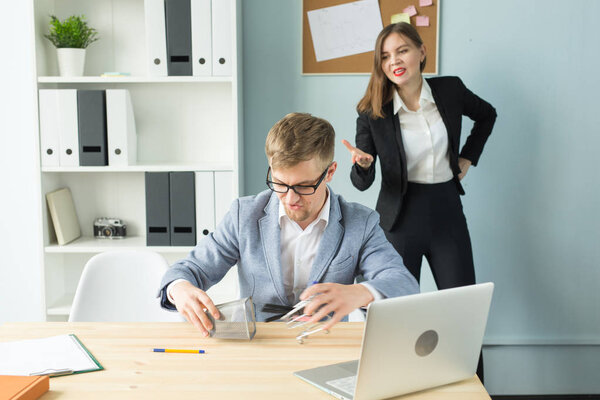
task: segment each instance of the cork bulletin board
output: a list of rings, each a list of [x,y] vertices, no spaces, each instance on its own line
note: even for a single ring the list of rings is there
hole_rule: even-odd
[[[302,74],[371,74],[373,58],[373,51],[317,62],[307,14],[308,11],[349,3],[356,0],[303,0],[302,20]],[[427,50],[427,64],[423,74],[434,75],[438,74],[439,12],[439,0],[434,0],[431,6],[420,7],[420,0],[378,0],[382,21],[384,27],[390,24],[392,15],[402,13],[409,6],[415,6],[417,14],[410,17],[411,24],[416,28],[422,38]],[[427,16],[429,20],[429,26],[417,26],[417,20],[418,16]],[[373,49],[375,44],[373,41]]]

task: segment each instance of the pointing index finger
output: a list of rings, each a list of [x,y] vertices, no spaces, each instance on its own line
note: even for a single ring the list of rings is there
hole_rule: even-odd
[[[343,139],[342,138],[342,142],[347,149],[352,152],[356,150],[356,148],[350,144],[347,140]]]

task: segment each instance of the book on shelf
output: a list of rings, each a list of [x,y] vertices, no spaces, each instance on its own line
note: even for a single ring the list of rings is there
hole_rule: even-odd
[[[47,202],[52,221],[59,245],[64,245],[80,237],[81,233],[79,224],[71,192],[69,188],[63,188],[46,194]]]
[[[131,76],[131,74],[127,72],[105,72],[101,74],[100,77],[127,77]]]

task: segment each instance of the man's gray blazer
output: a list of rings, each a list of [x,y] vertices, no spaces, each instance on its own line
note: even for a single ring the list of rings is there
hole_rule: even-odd
[[[257,306],[256,317],[259,322],[272,315],[260,311],[261,305],[266,303],[289,305],[284,289],[280,257],[279,200],[274,192],[267,190],[255,195],[236,199],[215,231],[201,240],[186,258],[175,263],[164,275],[160,289],[161,305],[168,309],[175,309],[166,296],[166,285],[177,279],[185,279],[204,291],[220,281],[232,266],[238,264],[240,298],[251,296]],[[402,259],[385,237],[379,225],[379,216],[375,211],[356,203],[349,203],[329,189],[331,198],[329,222],[321,239],[308,282],[352,284],[357,275],[362,275],[367,282],[385,297],[393,297],[415,293],[419,291],[417,282],[404,266]]]

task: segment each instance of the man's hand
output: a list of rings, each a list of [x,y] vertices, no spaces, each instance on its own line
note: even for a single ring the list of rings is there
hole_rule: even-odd
[[[350,152],[352,156],[352,164],[357,163],[362,169],[368,169],[374,161],[373,156],[353,146],[346,140],[341,140],[344,145]]]
[[[175,284],[171,290],[171,295],[180,314],[181,314],[201,332],[203,336],[208,336],[210,328],[212,330],[212,324],[205,312],[206,308],[216,320],[220,317],[220,313],[208,295],[202,290],[196,287],[187,281],[182,281]]]
[[[363,285],[359,284],[346,285],[334,283],[323,283],[313,285],[303,291],[300,297],[301,301],[307,299],[311,296],[315,295],[311,302],[304,308],[304,313],[312,316],[310,322],[316,322],[323,318],[330,313],[334,313],[331,319],[324,325],[324,329],[329,329],[352,311],[360,307],[365,306],[374,300],[373,296],[369,290]]]
[[[461,172],[458,176],[459,180],[462,180],[465,176],[468,170],[471,165],[472,164],[470,160],[463,158],[459,158],[458,160],[458,164],[461,171]]]

